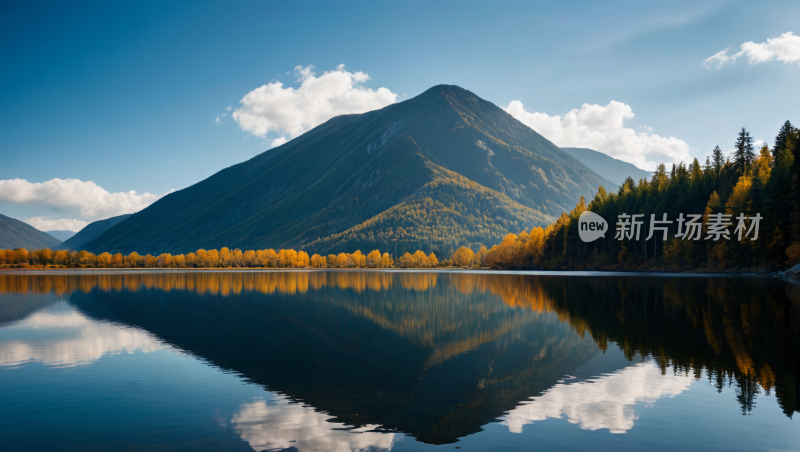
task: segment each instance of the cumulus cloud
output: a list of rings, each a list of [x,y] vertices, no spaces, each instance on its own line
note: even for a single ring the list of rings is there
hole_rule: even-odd
[[[318,77],[313,70],[314,66],[309,65],[305,67],[297,66],[294,71],[301,85],[296,89],[290,87],[284,88],[282,83],[274,81],[255,89],[244,96],[240,102],[240,107],[233,111],[232,116],[243,130],[263,139],[269,131],[278,131],[296,137],[335,116],[345,114],[362,113],[384,107],[395,102],[398,95],[383,87],[373,90],[362,86],[369,78],[368,74],[359,71],[353,72],[346,71],[343,65]]]
[[[147,331],[136,328],[126,327],[106,321],[96,321],[85,316],[73,306],[62,301],[3,328],[4,334],[0,341],[0,367],[16,367],[29,363],[41,363],[45,365],[57,367],[72,367],[91,364],[106,355],[137,352],[150,353],[167,347]]]
[[[634,365],[605,376],[573,384],[557,384],[540,396],[536,397],[512,410],[504,417],[503,422],[514,433],[521,433],[524,425],[551,418],[561,418],[565,415],[570,423],[579,424],[582,429],[593,430],[606,429],[613,433],[624,433],[633,428],[636,418],[635,407],[638,402],[653,403],[662,397],[673,397],[688,389],[693,382],[693,378],[669,373],[662,375],[659,367],[651,361]]]
[[[78,208],[81,215],[87,218],[105,218],[118,215],[137,212],[148,206],[166,194],[158,195],[148,193],[138,194],[134,191],[111,193],[91,181],[83,181],[75,179],[62,179],[57,178],[41,183],[32,183],[22,179],[0,180],[0,203],[5,203],[35,205],[43,205],[61,208]]]
[[[749,41],[741,44],[740,51],[732,55],[728,55],[729,47],[718,52],[705,60],[703,64],[708,68],[715,64],[718,69],[727,64],[734,64],[739,58],[747,57],[751,65],[770,61],[776,59],[785,63],[796,63],[800,64],[800,36],[793,35],[793,32],[786,32],[776,38],[769,38],[765,43],[756,43]]]
[[[52,220],[45,216],[29,218],[26,223],[41,231],[45,231],[66,230],[75,232],[79,231],[89,224],[88,222],[76,219],[60,219]]]
[[[280,146],[284,144],[288,141],[285,137],[281,137],[274,139],[271,143],[272,148]]]
[[[691,158],[688,143],[674,137],[662,137],[656,134],[641,132],[625,127],[625,122],[635,117],[630,106],[613,100],[607,106],[586,103],[579,109],[574,109],[563,116],[550,116],[545,113],[526,111],[521,101],[513,100],[504,110],[558,146],[589,148],[630,163],[647,170],[652,170],[660,162],[680,162]]]
[[[234,414],[231,422],[242,439],[248,442],[255,451],[270,450],[296,450],[300,452],[339,452],[391,450],[395,443],[402,435],[395,433],[374,432],[376,425],[369,425],[359,428],[350,428],[343,424],[329,421],[333,416],[318,412],[311,407],[293,403],[283,396],[278,396],[271,401],[257,400],[242,404],[238,412]]]

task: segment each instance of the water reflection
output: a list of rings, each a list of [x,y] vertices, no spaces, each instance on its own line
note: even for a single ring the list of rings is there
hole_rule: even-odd
[[[360,428],[350,428],[346,425],[330,420],[334,417],[316,411],[311,407],[293,403],[285,397],[279,397],[272,400],[257,400],[242,404],[240,408],[231,421],[236,431],[255,451],[270,450],[281,450],[293,448],[299,452],[336,452],[390,450],[401,434],[375,431],[380,426],[374,425],[366,425]]]
[[[149,353],[163,348],[162,343],[151,334],[145,331],[105,321],[97,321],[89,318],[63,300],[29,315],[21,320],[5,325],[0,331],[0,366],[18,366],[28,363],[36,362],[55,367],[72,367],[80,365],[88,365],[106,355],[140,352]]]
[[[89,363],[110,352],[153,351],[167,343],[282,396],[243,402],[231,421],[239,435],[254,449],[342,450],[391,449],[402,433],[431,444],[452,443],[499,419],[515,434],[527,424],[562,417],[584,429],[625,433],[634,428],[638,405],[681,394],[702,377],[735,399],[744,415],[756,409],[760,393],[773,393],[787,417],[800,409],[800,293],[797,287],[766,279],[523,276],[519,275],[358,272],[174,272],[160,273],[57,275],[0,275],[0,294],[57,294],[70,300],[31,314],[20,305],[0,313],[12,325],[0,330],[0,362],[7,366],[36,361],[62,366]],[[46,328],[53,338],[3,341],[11,332]]]
[[[606,429],[613,433],[624,433],[633,428],[636,416],[635,405],[640,402],[655,403],[659,398],[676,396],[688,388],[695,379],[684,375],[676,374],[662,375],[661,370],[652,361],[633,365],[608,375],[571,384],[558,383],[539,396],[533,397],[508,413],[503,420],[511,432],[521,433],[524,425],[551,418],[560,418],[565,416],[572,424],[579,424],[581,428],[591,430]]]

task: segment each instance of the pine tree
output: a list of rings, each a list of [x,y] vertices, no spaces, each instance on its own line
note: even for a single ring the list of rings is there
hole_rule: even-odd
[[[779,151],[783,150],[786,145],[787,140],[790,136],[793,130],[792,124],[787,120],[783,125],[775,139],[775,144],[773,150],[773,155],[777,155]]]
[[[717,145],[712,152],[712,156],[713,168],[716,176],[719,176],[721,169],[725,162],[725,158],[721,149]]]
[[[735,169],[738,175],[744,175],[755,157],[753,145],[753,139],[748,131],[743,127],[739,133],[738,137],[735,144],[734,158],[734,163]]]

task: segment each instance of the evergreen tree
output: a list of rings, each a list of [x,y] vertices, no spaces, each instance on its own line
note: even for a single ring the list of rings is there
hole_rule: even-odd
[[[712,156],[713,168],[716,176],[719,176],[721,170],[725,162],[725,158],[721,149],[717,145],[712,152]]]
[[[775,139],[775,144],[773,150],[773,154],[776,155],[779,151],[783,150],[786,145],[787,140],[790,136],[794,128],[788,119],[783,125]]]
[[[738,137],[735,144],[734,159],[734,164],[737,175],[744,175],[755,157],[753,145],[753,139],[748,131],[743,127],[739,133]]]

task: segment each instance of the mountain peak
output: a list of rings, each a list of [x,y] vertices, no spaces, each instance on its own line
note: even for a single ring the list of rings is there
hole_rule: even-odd
[[[163,198],[86,244],[87,249],[101,252],[184,253],[203,248],[237,247],[241,249],[292,248],[323,253],[377,248],[397,255],[418,249],[447,255],[460,245],[476,247],[498,242],[508,233],[547,224],[562,212],[571,209],[581,196],[592,197],[599,186],[610,183],[492,103],[456,85],[436,85],[416,97],[372,112],[333,119],[276,149],[226,169],[197,184]]]

